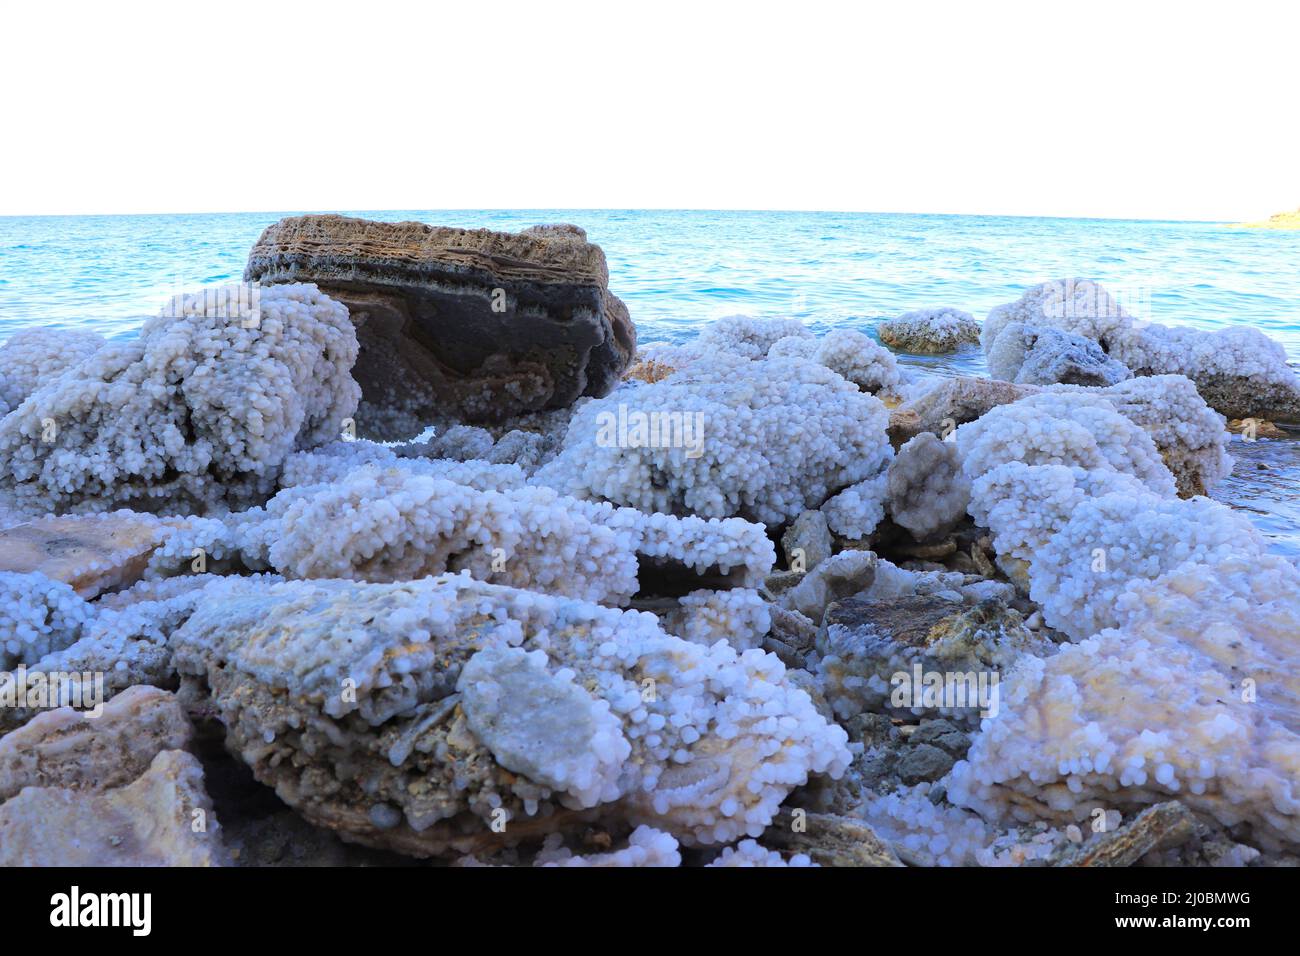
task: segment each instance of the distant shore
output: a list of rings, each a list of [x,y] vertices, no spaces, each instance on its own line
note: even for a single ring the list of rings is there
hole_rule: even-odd
[[[1232,228],[1280,229],[1287,230],[1300,230],[1300,209],[1275,214],[1267,220],[1232,224]]]

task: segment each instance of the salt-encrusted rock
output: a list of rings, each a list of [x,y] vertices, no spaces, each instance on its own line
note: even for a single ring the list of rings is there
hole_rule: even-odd
[[[763,526],[736,518],[722,520],[654,514],[564,497],[551,488],[525,486],[493,466],[470,462],[458,467],[419,459],[396,459],[389,468],[370,463],[341,474],[325,468],[329,481],[288,487],[262,507],[217,520],[195,520],[171,537],[151,560],[151,573],[186,568],[189,555],[197,548],[217,562],[234,560],[248,570],[273,569],[289,578],[346,578],[376,582],[410,580],[447,571],[469,571],[479,580],[623,605],[635,594],[669,583],[676,595],[706,587],[755,587],[771,569],[776,555]]]
[[[949,788],[951,798],[992,818],[1042,819],[1083,825],[1096,806],[1127,814],[1173,797],[1248,836],[1247,842],[1268,849],[1300,846],[1300,726],[1297,721],[1300,682],[1287,662],[1300,628],[1299,571],[1281,558],[1237,555],[1206,563],[1190,562],[1153,581],[1137,581],[1116,601],[1119,625],[1077,644],[1064,646],[1053,658],[1016,669],[1003,688],[1003,712],[976,737],[966,760],[954,769]]]
[[[1300,378],[1288,364],[1284,348],[1257,330],[1249,327],[1232,327],[1214,332],[1137,322],[1107,290],[1092,280],[1072,279],[1044,283],[1027,291],[1019,301],[992,309],[981,331],[981,343],[989,356],[1005,347],[999,344],[1003,333],[1016,338],[1015,323],[1054,328],[1086,337],[1097,343],[1109,357],[1122,363],[1137,376],[1180,374],[1190,378],[1210,407],[1230,418],[1258,417],[1277,422],[1300,422]]]
[[[816,866],[806,854],[796,854],[787,859],[775,850],[768,850],[753,839],[740,841],[735,847],[727,847],[706,867],[801,867]]]
[[[794,565],[796,556],[801,557],[803,570],[810,570],[831,556],[833,543],[826,517],[821,511],[805,511],[795,519],[782,537],[781,546],[788,565]]]
[[[152,554],[171,528],[151,515],[122,510],[111,514],[50,516],[0,530],[0,572],[39,573],[70,585],[79,596],[89,600],[102,592],[128,587],[141,578]]]
[[[822,503],[835,492],[878,473],[893,454],[884,432],[888,414],[880,401],[822,365],[796,358],[749,360],[721,353],[700,359],[663,380],[585,404],[571,420],[560,455],[537,471],[532,480],[579,498],[610,501],[644,511],[717,517],[738,516],[776,526]]]
[[[844,732],[818,715],[806,693],[790,686],[778,659],[754,650],[741,655],[721,641],[708,648],[664,634],[652,616],[480,583],[462,574],[402,584],[360,584],[345,581],[291,582],[251,588],[239,579],[212,584],[200,609],[173,638],[175,664],[197,690],[205,685],[227,729],[227,745],[300,814],[352,840],[418,855],[486,850],[545,834],[596,816],[656,827],[689,844],[715,844],[762,832],[789,791],[815,773],[841,774],[849,759]],[[530,742],[523,712],[539,688],[548,702],[547,732]],[[509,690],[530,687],[524,698],[512,698]]]
[[[981,717],[997,711],[1001,675],[1023,654],[1050,654],[1054,645],[1027,629],[1019,613],[996,601],[985,601],[973,607],[931,596],[908,596],[884,600],[851,598],[834,603],[828,610],[816,645],[822,656],[819,667],[828,700],[841,720],[866,711],[904,715],[946,715],[969,726],[977,725]],[[938,684],[931,684],[931,675],[938,675]]]
[[[816,348],[816,340],[811,331],[799,320],[791,318],[772,318],[735,315],[717,319],[705,327],[690,346],[699,356],[718,351],[724,351],[752,360],[764,358],[776,343],[785,339],[803,339],[811,350]]]
[[[786,608],[799,612],[813,622],[820,622],[826,609],[834,602],[865,590],[873,583],[878,558],[872,551],[842,551],[807,573],[799,583],[780,598]]]
[[[92,332],[34,327],[20,330],[9,336],[0,350],[0,415],[16,408],[40,386],[50,381],[69,367],[77,364],[98,350],[104,343],[104,338]]]
[[[146,772],[159,752],[186,749],[191,735],[191,727],[175,695],[154,687],[133,686],[110,700],[96,718],[68,707],[42,712],[17,730],[0,737],[0,802],[10,798],[26,787],[44,787],[101,790],[126,786]]]
[[[219,824],[203,786],[203,770],[195,758],[181,750],[159,752],[145,773],[128,785],[104,791],[32,786],[0,805],[0,866],[211,866],[223,863]]]
[[[283,461],[292,452],[338,436],[356,406],[357,390],[349,372],[356,355],[356,339],[345,309],[310,286],[293,285],[260,291],[258,313],[250,318],[230,299],[215,309],[203,294],[181,297],[145,323],[137,340],[106,345],[36,389],[17,410],[0,419],[0,488],[41,511],[106,510],[127,502],[142,512],[184,507],[201,510],[219,503],[264,498],[272,492]]]
[[[75,703],[89,708],[134,685],[175,686],[167,642],[169,635],[186,619],[201,599],[210,576],[200,575],[174,579],[163,588],[145,581],[126,592],[103,596],[91,605],[79,599],[69,586],[35,575],[0,575],[0,635],[21,637],[7,646],[17,647],[0,670],[11,670],[18,664],[25,665],[29,679],[27,700],[18,699],[15,706],[0,707],[0,734],[13,730],[50,707],[66,705],[68,700],[45,701],[31,697],[31,675],[59,676],[58,688]],[[13,588],[6,601],[5,587]]]
[[[358,418],[362,429],[386,438],[408,437],[419,431],[419,420],[452,412],[469,421],[500,420],[522,412],[566,406],[582,395],[602,396],[616,384],[635,351],[635,329],[623,303],[609,292],[605,256],[577,227],[559,226],[510,233],[437,227],[414,222],[387,223],[330,215],[286,218],[266,229],[250,253],[244,278],[264,283],[311,282],[346,305],[357,328],[361,348],[355,372],[365,399]]]
[[[1118,829],[1095,834],[1085,843],[1064,845],[1051,861],[1051,865],[1062,867],[1123,867],[1135,865],[1150,853],[1180,846],[1196,836],[1199,828],[1194,815],[1179,801],[1168,801],[1147,808]]]
[[[954,443],[944,442],[927,431],[910,440],[900,449],[888,468],[886,485],[888,510],[895,523],[911,532],[918,541],[934,539],[952,529],[965,517],[970,495],[969,481],[962,472],[960,459]]]
[[[897,351],[920,354],[935,354],[952,352],[964,344],[979,342],[980,328],[973,316],[957,309],[940,308],[913,311],[877,324],[877,331],[884,344]]]
[[[1155,375],[1127,380],[1099,391],[1120,414],[1144,429],[1153,440],[1166,466],[1174,476],[1180,497],[1206,495],[1232,471],[1232,460],[1227,450],[1229,439],[1222,416],[1213,410],[1199,394],[1193,382],[1182,375]]]
[[[842,538],[851,541],[861,541],[873,533],[879,524],[884,519],[888,493],[888,473],[883,470],[873,477],[850,486],[823,503],[821,510],[831,531]]]
[[[692,642],[710,646],[721,639],[740,651],[766,646],[765,641],[772,627],[772,613],[779,610],[760,597],[757,591],[743,587],[721,591],[699,590],[683,596],[675,609],[660,615],[662,625],[667,632]]]
[[[35,572],[28,573],[0,572],[0,672],[8,671],[19,664],[34,662],[42,656],[69,646],[80,638],[83,625],[91,615],[88,605],[69,585]]]
[[[639,826],[628,836],[628,844],[625,848],[605,853],[575,855],[566,849],[540,852],[533,866],[552,867],[673,867],[680,866],[681,858],[677,840],[667,833],[648,826]]]
[[[979,378],[960,377],[947,380],[922,395],[893,411],[900,421],[891,436],[897,435],[896,444],[901,444],[909,438],[923,431],[933,432],[945,439],[958,425],[978,419],[996,407],[1013,402],[1038,391],[1037,387]]]
[[[1108,356],[1097,343],[1083,336],[1053,328],[1042,328],[1021,323],[1009,323],[1002,331],[988,357],[990,373],[995,377],[1020,384],[1048,385],[1053,384],[1072,384],[1081,386],[1104,387],[1131,378],[1132,374],[1122,363]]]
[[[887,842],[883,840],[863,821],[835,814],[794,811],[788,808],[783,810],[762,837],[764,844],[782,852],[804,854],[813,862],[825,867],[899,867],[903,865]]]
[[[849,329],[834,329],[818,341],[818,345],[811,355],[812,360],[826,366],[867,392],[889,391],[901,383],[901,374],[893,355],[864,333]]]

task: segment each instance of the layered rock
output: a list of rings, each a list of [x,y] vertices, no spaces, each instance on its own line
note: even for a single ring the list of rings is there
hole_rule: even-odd
[[[387,223],[330,215],[286,218],[266,229],[250,253],[244,278],[263,283],[312,282],[348,307],[361,345],[355,375],[365,396],[358,422],[363,431],[385,438],[411,437],[430,417],[452,415],[467,421],[497,421],[521,413],[568,405],[581,396],[602,396],[615,385],[635,352],[635,330],[624,304],[608,291],[608,272],[603,252],[573,225],[535,227],[517,234],[430,226],[415,222]]]
[[[565,829],[596,816],[656,827],[689,844],[717,844],[763,833],[787,794],[814,773],[841,774],[849,760],[845,734],[818,714],[807,694],[793,686],[777,658],[755,650],[739,654],[721,641],[708,648],[663,633],[652,616],[476,582],[464,574],[391,585],[337,581],[291,582],[253,588],[236,580],[212,585],[201,608],[173,638],[174,662],[193,690],[208,693],[227,730],[227,746],[309,821],[337,830],[347,839],[419,855],[490,850]]]

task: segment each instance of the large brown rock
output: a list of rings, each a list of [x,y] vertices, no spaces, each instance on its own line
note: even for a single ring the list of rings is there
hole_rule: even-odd
[[[384,223],[333,215],[289,217],[267,228],[250,253],[244,279],[263,283],[310,282],[348,307],[357,329],[361,352],[353,373],[364,391],[357,424],[366,433],[385,438],[405,437],[432,418],[452,417],[471,422],[497,421],[524,412],[567,406],[581,396],[604,396],[618,381],[635,351],[635,330],[625,305],[607,290],[608,274],[604,253],[576,225],[537,226],[517,234],[430,226],[418,222]]]

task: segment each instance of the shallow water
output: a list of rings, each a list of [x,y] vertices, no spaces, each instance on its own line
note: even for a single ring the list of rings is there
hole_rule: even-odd
[[[1101,280],[1133,314],[1152,321],[1214,329],[1233,324],[1251,324],[1283,343],[1293,363],[1300,366],[1300,232],[1228,229],[1219,224],[890,214],[633,211],[419,211],[355,212],[368,218],[514,230],[541,222],[577,222],[607,252],[612,289],[628,303],[642,342],[685,340],[712,318],[735,313],[797,315],[819,332],[838,326],[870,329],[878,319],[920,307],[955,306],[982,318],[995,305],[1016,299],[1027,286],[1049,279],[1077,276]],[[248,250],[265,227],[287,213],[0,218],[0,339],[27,325],[92,329],[113,338],[127,338],[176,291],[239,279]],[[1234,438],[1235,473],[1216,490],[1215,497],[1246,511],[1281,553],[1300,558],[1300,440],[1264,440],[1249,444]],[[903,359],[941,374],[984,374],[983,355],[973,347],[948,357]]]

